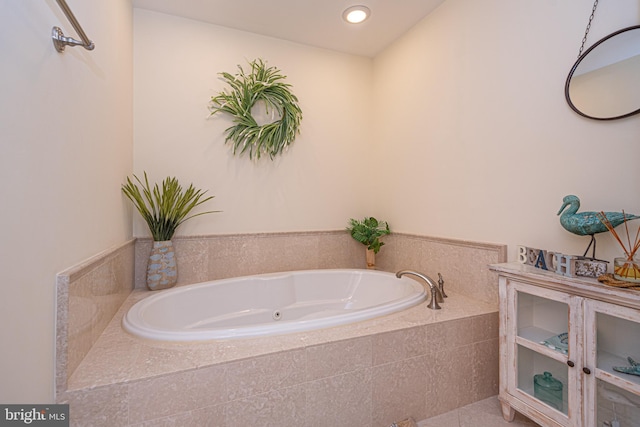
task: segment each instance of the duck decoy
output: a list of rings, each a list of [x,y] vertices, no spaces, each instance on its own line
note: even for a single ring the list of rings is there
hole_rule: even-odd
[[[580,201],[578,197],[574,195],[568,195],[563,198],[563,203],[557,215],[561,215],[560,220],[561,225],[568,231],[574,234],[582,236],[591,235],[591,240],[583,256],[585,256],[591,247],[593,246],[591,259],[595,259],[596,240],[594,235],[600,233],[608,231],[607,227],[600,219],[599,215],[603,214],[614,228],[626,221],[640,218],[640,216],[618,212],[577,212],[580,207]]]

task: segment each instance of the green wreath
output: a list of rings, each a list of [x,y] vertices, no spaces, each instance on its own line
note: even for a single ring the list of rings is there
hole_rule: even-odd
[[[219,74],[232,87],[230,92],[223,91],[211,98],[211,116],[221,111],[233,116],[234,125],[225,130],[226,136],[225,143],[232,141],[234,156],[239,149],[241,154],[248,150],[251,159],[255,154],[259,160],[261,154],[269,154],[272,160],[277,154],[281,154],[294,140],[299,128],[302,117],[302,112],[298,104],[298,99],[290,90],[291,85],[283,82],[284,78],[276,67],[267,67],[263,60],[258,59],[249,63],[251,67],[251,73],[247,75],[239,64],[239,72],[235,76],[225,72]],[[272,107],[281,119],[260,126],[251,114],[251,109],[257,101],[264,101],[267,114]]]

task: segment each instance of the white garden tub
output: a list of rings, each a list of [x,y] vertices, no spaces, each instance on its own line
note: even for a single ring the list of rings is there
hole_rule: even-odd
[[[371,270],[342,269],[338,270],[313,270],[266,274],[213,281],[179,287],[154,293],[133,305],[123,319],[124,329],[137,336],[154,340],[185,341],[238,338],[273,335],[323,328],[365,320],[399,311],[418,304],[425,299],[425,288],[416,281],[407,277],[397,278],[391,273]]]

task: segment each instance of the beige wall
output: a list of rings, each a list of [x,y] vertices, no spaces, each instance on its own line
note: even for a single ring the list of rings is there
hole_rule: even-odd
[[[142,174],[145,169],[153,180],[161,180],[168,175],[176,176],[187,185],[192,182],[217,197],[205,207],[224,211],[185,223],[177,233],[184,235],[197,234],[319,230],[345,228],[349,217],[371,215],[368,195],[374,193],[375,174],[371,174],[369,162],[374,131],[370,127],[372,60],[311,47],[136,8],[134,12],[134,46],[135,174]],[[209,99],[228,86],[218,77],[220,72],[236,73],[238,64],[248,71],[247,62],[260,57],[283,72],[299,100],[303,115],[300,133],[286,154],[272,161],[267,157],[256,163],[247,157],[232,158],[230,146],[224,144],[223,131],[232,124],[230,116],[217,115],[209,119]],[[135,235],[149,235],[146,226],[137,215]]]
[[[509,244],[509,258],[515,260],[515,246],[520,244],[581,255],[588,243],[588,238],[572,235],[562,228],[556,215],[566,194],[575,194],[581,197],[583,210],[607,210],[640,213],[640,171],[638,167],[640,120],[637,116],[622,121],[598,122],[583,118],[573,112],[565,102],[563,90],[566,77],[575,60],[593,2],[589,0],[561,2],[449,0],[374,60],[375,132],[378,150],[377,163],[386,165],[388,171],[378,183],[378,210],[397,230],[429,235],[504,243]],[[640,22],[638,1],[626,0],[614,4],[601,3],[595,17],[587,46],[610,32]],[[610,260],[620,253],[607,233],[598,238],[598,256]]]
[[[144,10],[135,10],[135,173],[146,170],[157,180],[171,173],[208,190],[217,197],[208,207],[225,211],[187,223],[177,232],[181,235],[339,229],[349,217],[372,215],[388,220],[396,231],[509,244],[509,259],[515,259],[515,246],[521,244],[575,254],[583,252],[589,240],[562,230],[556,214],[566,194],[576,194],[583,200],[582,210],[608,210],[640,213],[640,199],[636,197],[640,172],[634,163],[640,148],[636,142],[640,124],[637,118],[605,123],[587,120],[572,112],[564,100],[564,82],[577,55],[592,1],[540,3],[497,0],[479,3],[469,0],[449,0],[372,61]],[[231,158],[222,133],[232,121],[222,116],[207,119],[209,98],[225,87],[217,75],[258,56],[284,71],[305,112],[300,134],[289,152],[274,162],[267,159],[256,164],[245,158]],[[612,31],[638,22],[640,13],[635,1],[625,0],[615,7],[599,6],[587,46]],[[613,239],[607,234],[599,236],[598,256],[610,260],[619,253]],[[134,235],[148,236],[146,227],[136,215]]]
[[[124,242],[131,233],[130,212],[124,206],[119,188],[123,176],[132,169],[132,15],[130,2],[126,0],[103,2],[73,2],[72,9],[88,35],[97,45],[92,53],[82,48],[67,48],[63,55],[55,51],[50,38],[51,28],[59,25],[67,36],[75,36],[73,29],[54,1],[32,2],[10,0],[0,3],[0,53],[2,60],[0,71],[0,171],[0,221],[4,226],[0,246],[0,264],[2,272],[0,309],[0,403],[43,403],[53,400],[55,284],[56,273],[111,246]]]

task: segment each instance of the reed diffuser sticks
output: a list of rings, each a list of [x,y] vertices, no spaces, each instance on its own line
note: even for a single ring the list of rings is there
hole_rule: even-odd
[[[623,211],[623,216],[627,242],[625,243],[616,231],[604,212],[598,212],[598,217],[622,248],[625,254],[625,258],[618,258],[614,259],[614,276],[622,280],[636,281],[640,281],[640,266],[635,259],[635,255],[640,249],[640,226],[636,233],[634,243],[631,243],[629,228],[628,223],[628,219]]]

